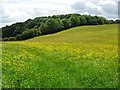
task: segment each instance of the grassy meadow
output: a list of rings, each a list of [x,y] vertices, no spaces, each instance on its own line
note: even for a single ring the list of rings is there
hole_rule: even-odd
[[[118,87],[118,27],[117,23],[112,25],[106,25],[86,26],[82,26],[69,29],[70,30],[65,30],[61,32],[33,38],[25,41],[3,42],[2,49],[2,87],[5,88],[13,88],[17,87],[22,88],[114,88]]]

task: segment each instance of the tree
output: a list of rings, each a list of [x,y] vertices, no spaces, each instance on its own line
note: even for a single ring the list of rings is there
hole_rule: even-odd
[[[92,19],[90,15],[83,15],[83,16],[86,20],[86,22],[87,20],[86,25],[91,25],[92,23]]]
[[[56,18],[58,19],[55,19],[55,32],[61,31],[64,27],[62,20],[60,18]]]
[[[27,24],[27,28],[29,29],[34,28],[34,27],[36,24],[37,23],[32,20],[30,20]]]
[[[98,17],[97,16],[93,16],[92,19],[92,23],[90,24],[94,25],[98,25],[98,20],[97,19]]]
[[[55,30],[56,24],[55,19],[50,18],[44,23],[46,23],[48,32],[45,33],[51,33],[55,32]]]
[[[54,33],[60,31],[62,28],[63,30],[63,25],[62,21],[58,18],[58,19],[49,18],[45,23],[47,26],[47,30],[48,32],[46,33]]]
[[[120,20],[118,19],[116,20],[115,21],[116,24],[120,24]]]
[[[19,35],[19,33],[16,37],[16,40],[24,40],[35,37],[36,36],[40,36],[41,34],[41,32],[37,29],[26,29],[23,33]]]
[[[71,27],[74,27],[80,25],[80,20],[78,16],[75,15],[71,17],[70,16],[71,24],[72,22]]]
[[[87,24],[87,20],[82,16],[78,17],[80,18],[80,25],[86,25]]]
[[[22,40],[21,34],[17,34],[15,38],[17,39],[15,40]]]
[[[71,27],[71,20],[69,19],[63,19],[63,22],[62,20],[64,27],[64,29],[67,29]]]
[[[49,34],[50,33],[49,30],[48,25],[44,23],[43,22],[39,28],[39,30],[40,30],[42,35]]]
[[[105,24],[106,20],[104,17],[98,17],[98,24],[102,25]]]
[[[114,21],[112,20],[108,20],[108,24],[114,24]]]
[[[7,41],[15,41],[17,39],[14,37],[9,37]]]

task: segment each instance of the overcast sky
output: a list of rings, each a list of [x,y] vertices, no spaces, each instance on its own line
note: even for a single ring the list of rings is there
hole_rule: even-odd
[[[67,14],[72,13],[87,14],[96,15],[101,16],[101,15],[107,18],[108,19],[117,19],[118,17],[118,1],[120,0],[0,0],[0,26],[10,25],[16,22],[21,22],[26,20],[30,18],[32,18],[32,19],[39,16],[47,16],[52,15]]]

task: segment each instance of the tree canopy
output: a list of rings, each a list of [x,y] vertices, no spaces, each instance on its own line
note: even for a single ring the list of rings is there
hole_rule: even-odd
[[[23,22],[16,23],[9,26],[2,27],[2,38],[4,41],[11,40],[9,41],[14,40],[24,40],[35,37],[35,36],[46,35],[44,34],[49,34],[57,32],[70,28],[78,26],[89,25],[95,25],[112,24],[119,24],[120,22],[120,20],[118,19],[114,21],[112,20],[108,20],[104,17],[96,16],[87,15],[73,14],[67,14],[65,15],[56,15],[45,17],[37,17],[34,19],[28,19],[27,21]]]

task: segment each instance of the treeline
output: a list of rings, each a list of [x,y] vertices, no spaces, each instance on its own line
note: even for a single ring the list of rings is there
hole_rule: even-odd
[[[56,15],[45,17],[37,17],[34,19],[28,19],[27,21],[13,24],[10,26],[6,26],[2,28],[2,40],[6,41],[23,40],[24,40],[35,37],[35,36],[39,36],[47,34],[51,34],[57,32],[67,29],[78,26],[89,25],[95,25],[112,24],[116,24],[120,23],[120,20],[114,20],[116,21],[110,20],[105,19],[107,18],[101,17],[88,15],[72,14],[67,14],[65,15]]]

